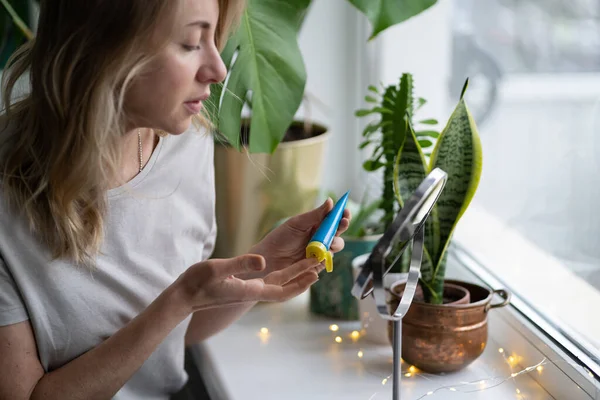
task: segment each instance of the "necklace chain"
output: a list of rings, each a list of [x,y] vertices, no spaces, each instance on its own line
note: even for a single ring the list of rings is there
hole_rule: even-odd
[[[142,130],[138,129],[138,142],[139,166],[139,172],[142,172],[143,166],[143,155],[142,142],[141,131]]]

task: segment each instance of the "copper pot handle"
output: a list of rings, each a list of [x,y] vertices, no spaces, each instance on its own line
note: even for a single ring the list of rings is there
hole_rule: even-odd
[[[503,298],[503,301],[499,303],[493,304],[491,302],[487,304],[486,311],[490,309],[503,307],[509,304],[510,302],[511,297],[511,293],[507,290],[503,289],[492,290],[492,298],[494,294],[496,294]]]

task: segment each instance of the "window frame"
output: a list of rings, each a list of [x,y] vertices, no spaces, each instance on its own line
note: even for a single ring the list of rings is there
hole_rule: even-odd
[[[544,316],[528,305],[519,293],[511,293],[510,305],[505,308],[494,310],[498,317],[495,321],[496,325],[490,329],[490,334],[507,349],[511,349],[522,357],[521,367],[525,368],[538,363],[545,357],[548,361],[544,366],[544,372],[540,374],[535,373],[534,379],[552,396],[558,399],[566,398],[573,399],[600,399],[600,380],[599,375],[600,367],[588,350],[584,348],[567,333],[558,329]],[[488,287],[512,289],[501,278],[487,268],[471,254],[466,246],[453,241],[452,248],[452,255],[461,267],[456,271],[462,278],[476,281]],[[582,389],[573,393],[573,385]]]

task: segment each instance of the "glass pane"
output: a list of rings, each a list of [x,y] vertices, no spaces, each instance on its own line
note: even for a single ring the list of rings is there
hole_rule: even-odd
[[[600,303],[600,214],[596,208],[600,198],[600,1],[590,0],[454,0],[452,8],[452,33],[450,99],[457,99],[466,76],[471,78],[466,98],[478,125],[483,145],[484,169],[477,195],[459,227],[455,238],[469,249],[496,275],[561,329],[572,334],[598,354],[600,347],[600,322],[589,313]]]

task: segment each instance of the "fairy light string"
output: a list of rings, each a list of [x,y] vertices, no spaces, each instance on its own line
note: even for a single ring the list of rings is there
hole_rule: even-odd
[[[535,372],[538,374],[543,374],[545,364],[553,364],[566,363],[579,368],[579,364],[562,360],[553,362],[547,358],[543,358],[540,362],[526,367],[520,370],[513,370],[522,363],[523,358],[515,353],[508,353],[504,348],[500,347],[498,352],[509,367],[510,373],[506,375],[489,377],[484,379],[479,379],[472,381],[462,381],[456,384],[444,385],[429,391],[414,400],[426,399],[428,397],[443,391],[466,393],[480,392],[491,389],[511,381],[515,382],[515,395],[517,400],[525,400],[527,395],[517,385],[515,378],[525,374],[529,374]],[[345,343],[351,343],[351,345],[356,345],[364,335],[365,331],[360,331],[354,330],[346,332],[341,332],[338,324],[330,324],[329,329],[334,343],[338,346],[344,346]],[[405,367],[402,372],[403,377],[413,379],[417,377],[429,380],[433,380],[440,375],[430,374],[421,371],[413,365],[408,365],[401,359],[401,364]],[[258,333],[262,343],[266,344],[271,336],[270,330],[266,327],[262,327]],[[365,367],[365,371],[376,377],[380,377],[382,386],[388,385],[391,381],[391,374],[381,378],[380,374],[371,372]],[[364,361],[366,350],[359,346],[356,350],[356,356],[359,361]],[[594,378],[592,372],[586,369],[586,373],[592,378]],[[378,393],[374,393],[371,398],[375,398]],[[600,400],[600,397],[596,396],[596,399]]]

